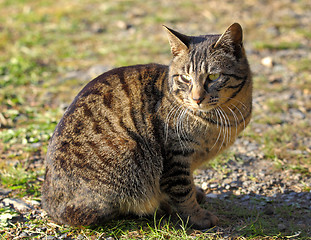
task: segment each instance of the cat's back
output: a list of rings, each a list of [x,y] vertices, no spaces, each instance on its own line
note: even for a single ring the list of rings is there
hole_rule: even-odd
[[[63,118],[65,118],[73,113],[78,107],[87,108],[86,105],[95,106],[101,106],[101,108],[113,109],[117,110],[124,102],[133,101],[134,104],[143,98],[141,97],[150,97],[157,94],[156,90],[158,84],[166,77],[168,70],[168,66],[157,64],[147,64],[145,65],[138,65],[116,68],[102,74],[91,81],[81,90],[67,110]],[[83,112],[87,115],[88,111]]]
[[[85,124],[90,121],[94,124],[95,128],[99,127],[95,124],[96,116],[110,116],[116,113],[120,119],[126,118],[128,116],[123,116],[125,110],[136,111],[140,103],[145,103],[161,97],[161,93],[159,91],[163,82],[162,80],[166,78],[169,66],[157,64],[147,64],[145,65],[139,65],[124,67],[113,69],[100,75],[91,81],[80,91],[66,111],[58,125],[55,132],[57,134],[64,130],[65,125],[73,126],[72,129],[75,129],[74,135],[77,135],[83,121]]]
[[[166,65],[152,64],[146,65],[139,65],[117,68],[104,73],[88,83],[75,98],[66,111],[63,117],[57,126],[51,139],[47,155],[47,165],[53,165],[58,164],[64,169],[71,171],[74,166],[72,163],[77,161],[77,167],[80,163],[80,159],[88,159],[93,158],[96,163],[96,156],[101,155],[107,155],[106,159],[115,157],[113,155],[125,154],[128,149],[121,146],[140,143],[144,146],[146,142],[152,142],[150,139],[154,125],[152,120],[156,107],[162,96],[160,89],[167,77],[168,68]]]

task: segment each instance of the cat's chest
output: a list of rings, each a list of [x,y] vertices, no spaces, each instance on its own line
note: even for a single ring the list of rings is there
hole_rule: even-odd
[[[199,167],[204,163],[213,158],[233,144],[236,138],[236,132],[235,128],[226,128],[222,126],[215,124],[209,124],[203,129],[205,130],[198,131],[194,134],[196,142],[196,144],[193,144],[194,153],[189,160],[191,161],[191,169],[194,170]]]

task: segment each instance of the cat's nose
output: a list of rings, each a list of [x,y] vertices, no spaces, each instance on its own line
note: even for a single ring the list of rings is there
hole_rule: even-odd
[[[194,101],[199,105],[203,102],[204,98],[204,96],[200,96],[197,98],[193,98]]]
[[[201,104],[205,97],[205,93],[203,88],[199,86],[194,85],[191,92],[191,96],[194,102],[195,102],[199,105]]]

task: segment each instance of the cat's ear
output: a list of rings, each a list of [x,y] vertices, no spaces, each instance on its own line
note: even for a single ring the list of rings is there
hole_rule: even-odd
[[[175,56],[179,55],[188,51],[190,42],[190,37],[173,30],[163,25],[167,32],[169,42],[171,47],[171,51],[174,56]]]
[[[226,31],[222,34],[215,44],[214,47],[215,48],[221,45],[227,45],[228,43],[232,43],[241,47],[243,38],[243,33],[241,25],[237,23],[233,23],[232,25],[228,27]]]

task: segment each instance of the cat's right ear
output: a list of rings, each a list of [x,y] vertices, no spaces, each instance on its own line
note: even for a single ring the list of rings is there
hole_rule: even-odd
[[[234,45],[240,46],[242,45],[243,33],[241,25],[238,23],[233,23],[232,25],[228,27],[226,31],[221,35],[215,44],[214,47],[215,48],[221,45],[227,46],[226,45],[226,44],[231,43],[236,44]]]
[[[188,52],[190,41],[190,37],[173,30],[163,25],[167,32],[169,42],[171,47],[171,51],[173,55],[173,56],[177,56],[186,52]]]

